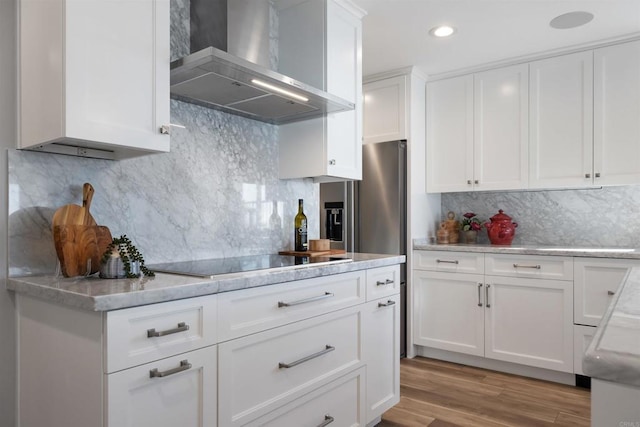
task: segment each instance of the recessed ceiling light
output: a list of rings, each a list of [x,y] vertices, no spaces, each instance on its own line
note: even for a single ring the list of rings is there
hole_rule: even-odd
[[[558,29],[568,29],[578,27],[586,24],[590,22],[594,17],[594,15],[588,12],[582,11],[575,11],[560,15],[551,20],[549,25],[553,28]]]
[[[456,29],[450,26],[444,25],[432,28],[429,32],[432,36],[439,37],[446,37],[450,36],[455,33]]]

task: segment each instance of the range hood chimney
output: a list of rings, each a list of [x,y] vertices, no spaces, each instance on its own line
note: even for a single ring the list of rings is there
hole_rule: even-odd
[[[350,102],[272,70],[269,55],[269,0],[234,0],[228,5],[226,0],[191,0],[191,54],[171,63],[171,90],[172,98],[273,124],[281,124],[314,118],[335,112],[352,110],[355,106]],[[230,26],[228,17],[233,17]]]

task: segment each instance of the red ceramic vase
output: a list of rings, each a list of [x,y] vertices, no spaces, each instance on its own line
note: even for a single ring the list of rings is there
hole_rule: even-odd
[[[515,235],[515,228],[519,225],[516,223],[511,221],[511,217],[503,213],[503,210],[499,210],[499,213],[490,218],[491,222],[484,223],[487,229],[488,235],[491,244],[496,245],[510,245]]]

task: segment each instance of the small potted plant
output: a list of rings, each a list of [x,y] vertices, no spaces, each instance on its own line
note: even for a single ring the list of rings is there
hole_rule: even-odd
[[[101,259],[100,278],[138,278],[143,274],[146,276],[154,276],[154,273],[147,268],[144,264],[144,260],[141,254],[126,235],[123,235],[118,238],[114,238],[105,251]]]
[[[482,225],[481,221],[477,218],[475,213],[470,212],[463,214],[462,225],[463,237],[465,243],[476,243],[477,239],[478,231],[482,229]]]

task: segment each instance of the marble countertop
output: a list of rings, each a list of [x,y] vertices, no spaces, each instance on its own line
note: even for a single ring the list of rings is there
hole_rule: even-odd
[[[243,289],[348,272],[404,263],[407,258],[403,255],[389,255],[354,253],[347,253],[345,257],[354,260],[350,262],[316,266],[312,264],[302,265],[283,270],[279,269],[272,270],[268,269],[248,272],[219,275],[211,279],[204,279],[180,275],[156,273],[155,277],[145,277],[138,279],[101,279],[97,277],[79,278],[66,278],[50,276],[36,276],[12,277],[7,280],[7,289],[18,293],[45,299],[66,305],[93,311],[106,311],[174,300]]]
[[[546,255],[580,257],[612,258],[635,259],[640,259],[640,249],[632,248],[619,248],[585,247],[557,246],[547,245],[543,246],[531,245],[503,246],[498,246],[487,244],[440,244],[430,243],[425,239],[414,239],[413,244],[413,250],[444,251],[469,252],[522,255]]]
[[[586,351],[583,363],[583,370],[585,374],[595,378],[640,387],[640,268],[633,268],[629,272],[625,281],[619,288],[599,326],[593,339]]]

